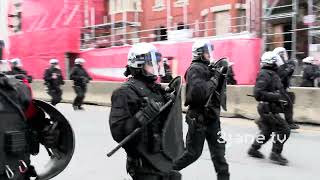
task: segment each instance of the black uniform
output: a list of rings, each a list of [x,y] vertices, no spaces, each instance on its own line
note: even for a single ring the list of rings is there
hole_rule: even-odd
[[[161,82],[164,83],[168,83],[173,79],[172,74],[170,67],[167,63],[164,63],[164,66],[165,76],[162,76],[161,78]]]
[[[320,70],[318,66],[313,64],[305,63],[304,66],[302,81],[301,85],[299,86],[304,87],[314,87],[315,85],[315,79],[319,77],[320,77]]]
[[[209,111],[205,112],[204,107],[210,95],[216,87],[216,83],[209,79],[212,77],[212,73],[208,67],[209,63],[201,60],[193,61],[191,65],[187,71],[185,76],[186,80],[186,100],[185,105],[190,105],[186,115],[186,121],[189,127],[186,142],[186,149],[183,155],[173,163],[175,163],[174,170],[180,170],[186,167],[198,159],[202,153],[205,139],[207,140],[212,160],[219,180],[229,180],[229,169],[225,157],[225,141],[221,138],[220,115],[220,103],[219,98],[215,93],[213,96],[212,103],[209,108]]]
[[[276,133],[273,143],[272,152],[279,154],[282,152],[284,143],[287,141],[290,135],[290,129],[287,121],[282,118],[279,114],[283,112],[282,104],[280,101],[282,96],[280,92],[283,89],[281,81],[279,76],[274,68],[263,67],[261,70],[256,80],[256,84],[254,90],[254,94],[257,101],[259,101],[258,108],[258,112],[261,118],[258,122],[258,125],[261,131],[259,136],[260,140],[256,139],[251,147],[255,150],[260,149],[262,145],[266,143],[271,137],[272,132]],[[264,137],[262,141],[260,137]]]
[[[6,74],[11,75],[24,75],[27,79],[30,84],[32,81],[32,76],[29,76],[25,70],[19,67],[16,66],[12,68],[11,71],[10,71]]]
[[[232,66],[230,66],[227,74],[227,84],[232,85],[237,85],[237,82],[234,77],[234,72]]]
[[[293,117],[293,106],[294,102],[293,93],[287,91],[290,86],[290,81],[294,72],[295,66],[294,62],[292,61],[290,61],[280,66],[278,70],[278,74],[281,80],[282,85],[283,89],[281,94],[282,94],[284,101],[285,99],[288,103],[283,106],[284,110],[285,118],[289,124],[294,124]]]
[[[87,84],[91,79],[91,78],[83,67],[82,65],[76,64],[71,71],[70,78],[70,79],[74,81],[74,87],[73,87],[77,96],[76,97],[74,100],[73,105],[74,107],[81,108],[83,101],[85,97],[85,94],[87,90]]]
[[[144,122],[141,122],[141,117],[153,116],[166,102],[168,100],[165,91],[160,84],[144,80],[144,78],[131,78],[125,83],[121,87],[113,92],[111,99],[112,105],[109,120],[111,132],[114,139],[119,142],[132,132],[138,127],[142,126]],[[143,132],[134,139],[125,144],[124,148],[127,154],[127,170],[134,180],[169,180],[168,174],[155,169],[136,148],[142,143],[146,147],[148,152],[152,154],[161,152],[161,137],[163,126],[162,116],[161,118],[148,125]]]
[[[64,83],[64,78],[63,78],[61,70],[52,66],[50,68],[45,70],[44,79],[46,87],[47,85],[48,90],[48,94],[52,97],[51,104],[54,105],[58,104],[62,99],[62,92],[61,85],[65,84]]]
[[[0,74],[0,180],[6,180],[10,179],[17,180],[26,180],[30,177],[35,177],[36,173],[34,169],[30,164],[30,154],[36,155],[39,151],[39,143],[45,144],[46,146],[51,147],[55,143],[49,139],[52,137],[45,129],[50,125],[46,118],[44,113],[33,105],[30,89],[18,79],[6,77]]]

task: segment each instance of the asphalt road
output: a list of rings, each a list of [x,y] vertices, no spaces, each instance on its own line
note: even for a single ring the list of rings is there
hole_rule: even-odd
[[[286,143],[283,154],[290,162],[288,166],[281,166],[271,163],[267,158],[263,160],[259,160],[248,157],[246,153],[252,141],[252,139],[258,131],[256,125],[251,121],[240,119],[222,118],[222,128],[228,141],[226,155],[228,161],[230,165],[231,179],[236,180],[300,180],[304,179],[313,180],[319,180],[320,174],[319,168],[320,160],[320,126],[303,126],[300,130],[293,132],[290,138]],[[126,174],[125,165],[125,153],[122,149],[109,159],[106,155],[107,152],[117,145],[112,139],[108,125],[108,120],[110,108],[98,106],[85,106],[86,111],[73,111],[70,104],[60,104],[56,107],[70,120],[76,135],[76,150],[73,158],[66,170],[54,179],[59,180],[81,179],[84,180],[127,180],[132,179]],[[199,180],[216,179],[215,172],[210,157],[207,145],[205,145],[204,152],[198,161],[181,171],[184,180]],[[42,166],[46,159],[46,154],[43,150],[39,157],[34,158],[34,164]],[[269,142],[261,150],[268,158],[271,148],[271,143]],[[184,123],[184,135],[186,132],[186,126]]]

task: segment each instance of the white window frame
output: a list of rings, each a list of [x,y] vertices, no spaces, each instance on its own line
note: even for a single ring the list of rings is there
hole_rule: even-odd
[[[154,0],[154,6],[152,8],[153,11],[161,11],[165,9],[165,4],[164,0]]]
[[[174,7],[184,7],[186,4],[188,7],[189,3],[189,0],[176,0],[174,4]]]

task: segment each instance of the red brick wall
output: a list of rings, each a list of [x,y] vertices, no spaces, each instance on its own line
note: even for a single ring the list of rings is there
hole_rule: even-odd
[[[164,4],[165,8],[160,11],[154,11],[153,8],[155,1],[153,0],[142,0],[142,10],[144,11],[139,13],[139,20],[141,24],[140,30],[153,29],[157,28],[161,26],[167,27],[167,11],[166,7],[167,3],[166,0],[164,0]],[[246,1],[240,0],[214,0],[216,1],[210,0],[189,0],[188,11],[188,24],[195,23],[196,19],[197,20],[202,23],[203,19],[201,15],[201,11],[205,9],[210,9],[210,7],[231,4],[230,17],[239,17],[238,11],[235,7],[235,3],[243,3]],[[183,7],[175,7],[176,0],[171,0],[171,14],[172,18],[171,22],[171,26],[174,26],[181,22],[183,23]],[[134,21],[134,13],[127,12],[127,21]],[[123,17],[121,12],[115,15],[115,21],[121,21]],[[208,17],[208,21],[214,20],[214,13],[209,12]],[[143,36],[149,36],[153,31],[148,32],[144,32],[139,35]],[[212,22],[208,23],[208,28],[211,29],[216,25]],[[236,18],[229,23],[233,26],[237,25]],[[209,30],[207,35],[214,35],[215,31],[213,30]],[[203,24],[198,27],[201,29],[205,28]],[[233,33],[236,31],[236,27],[232,28]],[[203,35],[205,33],[200,31],[199,35]],[[102,0],[91,0],[94,1],[104,1]],[[104,7],[108,7],[107,3]],[[108,11],[108,9],[105,10]]]

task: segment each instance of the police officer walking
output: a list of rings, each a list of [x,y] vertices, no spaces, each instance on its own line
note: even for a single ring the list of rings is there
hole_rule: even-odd
[[[315,80],[320,77],[320,70],[318,64],[320,62],[313,57],[307,57],[303,59],[303,63],[304,63],[303,67],[303,71],[302,82],[300,86],[303,87],[315,87]]]
[[[60,69],[59,64],[57,59],[52,59],[48,62],[50,63],[50,68],[46,69],[44,75],[44,79],[46,87],[47,85],[48,90],[48,94],[52,97],[51,104],[55,106],[57,104],[62,100],[62,93],[61,85],[64,85],[64,79],[62,75],[62,73]]]
[[[24,70],[22,64],[21,60],[19,58],[15,58],[10,61],[11,63],[11,71],[8,72],[8,75],[24,75],[27,79],[30,84],[32,81],[32,76],[30,76],[26,73],[28,72]]]
[[[234,63],[229,63],[229,69],[227,75],[227,84],[230,85],[237,85],[237,80],[234,78],[235,74],[233,70],[233,67]]]
[[[167,58],[163,58],[163,62],[164,72],[165,73],[164,76],[161,77],[161,82],[164,83],[168,83],[173,79],[172,74],[172,70],[171,72],[170,66],[168,62],[168,59]]]
[[[11,70],[8,60],[0,60],[0,73],[4,74],[8,74]]]
[[[278,72],[279,77],[280,77],[283,88],[283,91],[281,91],[282,96],[283,94],[283,99],[288,102],[284,105],[284,113],[286,121],[288,122],[291,129],[299,129],[298,125],[294,123],[293,118],[293,109],[295,98],[295,96],[293,92],[289,92],[288,90],[290,87],[290,81],[294,72],[295,67],[295,63],[293,60],[289,60],[287,52],[285,48],[281,47],[277,47],[272,51],[279,55],[284,64],[279,67]]]
[[[288,139],[290,135],[290,129],[287,121],[282,118],[279,113],[283,112],[282,106],[284,102],[280,99],[282,98],[281,92],[283,88],[282,85],[281,80],[278,74],[278,68],[284,63],[277,54],[273,52],[265,52],[261,58],[261,64],[262,66],[260,72],[257,77],[256,82],[254,89],[254,95],[256,99],[259,103],[257,108],[260,116],[260,120],[257,123],[260,130],[261,131],[249,149],[248,153],[251,157],[260,158],[264,158],[264,156],[259,150],[263,144],[272,138],[272,133],[274,132],[272,152],[271,151],[270,159],[274,162],[281,165],[287,165],[288,160],[281,155],[283,148],[284,144]]]
[[[112,135],[115,141],[119,142],[134,131],[138,127],[144,127],[143,132],[132,140],[125,144],[124,148],[127,154],[127,171],[134,180],[170,180],[177,180],[181,179],[181,175],[177,172],[164,172],[154,166],[154,164],[160,163],[152,161],[148,155],[161,157],[162,151],[161,140],[164,118],[163,116],[158,117],[161,118],[146,126],[146,123],[153,119],[160,112],[160,108],[169,100],[166,91],[160,84],[155,82],[160,74],[159,69],[159,63],[161,60],[161,55],[153,45],[149,43],[139,43],[134,45],[129,51],[127,69],[125,73],[126,76],[132,76],[122,86],[113,92],[111,99],[112,105],[109,120],[110,127]],[[161,162],[161,158],[157,160]]]
[[[82,103],[83,105],[83,100],[84,100],[87,89],[87,85],[92,78],[90,77],[86,71],[83,66],[83,63],[85,63],[85,60],[81,58],[77,58],[76,60],[75,58],[75,64],[71,71],[70,78],[70,79],[74,81],[74,85],[73,87],[75,91],[76,95],[76,98],[74,99],[73,106],[74,110],[83,110]]]
[[[50,119],[46,119],[44,112],[39,108],[35,106],[32,100],[31,91],[27,85],[20,79],[17,79],[13,77],[8,77],[0,72],[0,150],[0,180],[6,180],[10,179],[19,180],[27,180],[31,177],[37,177],[37,174],[30,161],[30,155],[37,155],[39,152],[39,142],[49,148],[55,147],[57,145],[59,137],[59,130],[51,128]]]
[[[220,137],[221,133],[220,120],[220,100],[219,93],[215,93],[218,85],[218,81],[214,71],[213,73],[209,67],[210,59],[214,59],[212,57],[213,45],[208,41],[198,41],[193,44],[192,50],[193,60],[185,75],[186,81],[186,100],[185,105],[189,106],[186,116],[186,121],[189,127],[186,139],[186,149],[182,156],[174,162],[174,170],[180,170],[186,167],[198,159],[202,153],[205,140],[207,140],[211,156],[217,175],[218,180],[229,180],[229,167],[225,157],[225,141]],[[205,111],[205,106],[210,96],[213,100],[210,106],[211,111]]]

